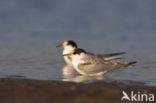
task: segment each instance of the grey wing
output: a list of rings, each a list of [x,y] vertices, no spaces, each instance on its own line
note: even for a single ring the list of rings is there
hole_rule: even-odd
[[[102,59],[105,60],[112,60],[123,59],[123,57],[121,55],[125,54],[127,52],[119,52],[106,54],[95,54],[88,52],[87,53],[92,56],[97,56],[97,57]]]
[[[95,74],[101,72],[106,72],[112,70],[115,66],[109,63],[101,63],[103,64],[99,63],[101,64],[86,63],[84,64],[79,64],[78,66],[79,70],[80,70],[87,74]]]
[[[83,61],[86,61],[84,62],[88,64],[89,62],[89,64],[102,63],[104,62],[103,59],[97,57],[96,55],[92,54],[88,54],[84,59],[83,57]]]
[[[116,53],[103,54],[97,54],[97,56],[106,57],[110,57],[122,55],[126,53],[127,52],[118,52]]]
[[[96,56],[100,58],[103,58],[105,60],[113,60],[122,59],[123,57],[119,55],[125,54],[125,52],[116,52],[118,53],[105,54],[97,54]]]
[[[89,52],[86,53],[89,55],[95,56],[94,55],[96,54]]]

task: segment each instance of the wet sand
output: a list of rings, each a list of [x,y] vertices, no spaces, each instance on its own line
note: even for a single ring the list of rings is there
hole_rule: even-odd
[[[0,78],[0,103],[121,103],[120,99],[121,99],[123,90],[127,92],[128,93],[130,93],[130,91],[139,91],[142,93],[151,93],[156,94],[156,87],[152,87],[132,85],[127,86],[119,83],[113,82],[106,82],[102,81],[91,83],[80,83],[64,82],[45,80],[35,80],[6,78],[2,78],[1,80]],[[128,101],[124,101],[124,103],[129,103]]]

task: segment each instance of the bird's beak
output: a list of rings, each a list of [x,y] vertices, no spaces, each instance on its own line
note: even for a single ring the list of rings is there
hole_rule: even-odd
[[[61,48],[65,46],[63,45],[58,45],[57,47]]]
[[[62,56],[72,56],[72,54],[65,54]]]

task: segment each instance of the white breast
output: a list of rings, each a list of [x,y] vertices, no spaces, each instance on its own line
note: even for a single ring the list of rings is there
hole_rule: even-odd
[[[63,55],[66,54],[73,52],[74,48],[70,47],[65,47],[63,51]],[[64,55],[64,59],[66,63],[71,65],[72,64],[72,60],[71,57],[65,56]]]
[[[78,68],[79,64],[83,64],[84,62],[82,58],[83,58],[83,56],[75,55],[76,56],[72,56],[72,62],[73,66],[76,70],[77,72],[81,74],[86,75],[85,73]]]

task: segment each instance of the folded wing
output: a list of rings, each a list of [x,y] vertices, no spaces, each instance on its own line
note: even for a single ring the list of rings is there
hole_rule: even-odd
[[[105,60],[112,60],[123,59],[123,57],[121,55],[125,54],[127,52],[117,52],[117,53],[103,54],[97,54],[96,56],[104,59]]]

